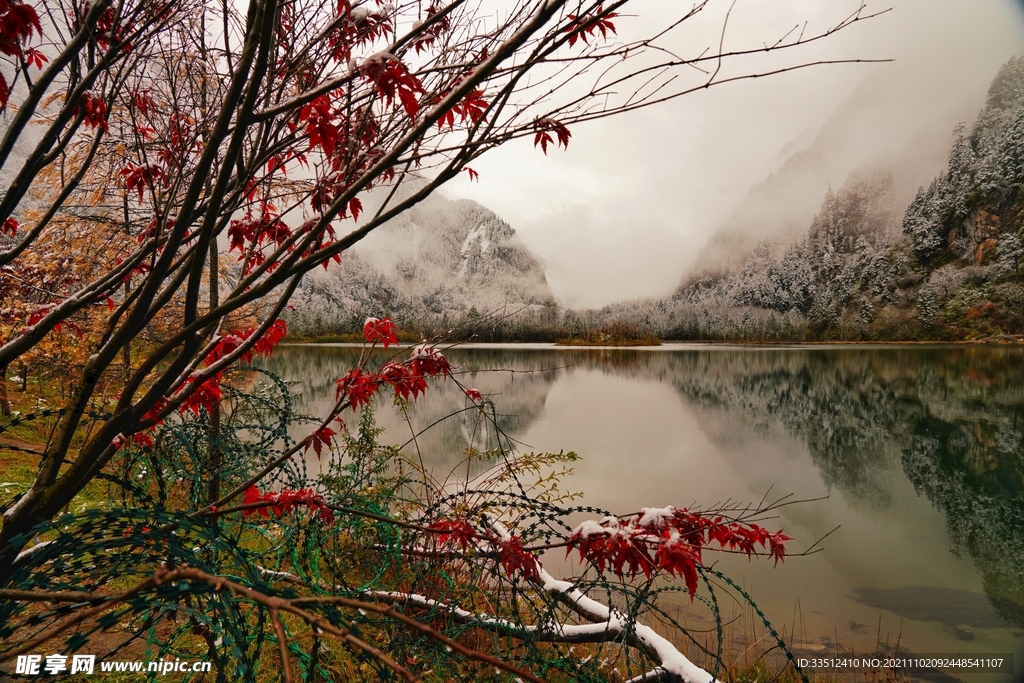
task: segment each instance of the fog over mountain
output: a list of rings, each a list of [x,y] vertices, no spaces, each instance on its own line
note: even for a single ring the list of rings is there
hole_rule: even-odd
[[[288,319],[299,334],[357,330],[364,314],[387,314],[423,334],[431,328],[473,327],[477,339],[487,326],[494,340],[494,325],[479,326],[481,312],[522,310],[523,315],[498,336],[506,340],[547,340],[591,334],[642,337],[652,333],[673,339],[752,340],[935,340],[1016,337],[1024,334],[1024,108],[1024,57],[1008,59],[988,86],[982,109],[969,126],[955,125],[938,155],[930,138],[939,137],[924,125],[910,139],[895,138],[835,188],[826,178],[836,169],[835,150],[847,147],[865,154],[866,145],[857,146],[857,131],[868,116],[857,105],[865,99],[855,96],[831,118],[808,146],[793,153],[779,171],[754,188],[705,249],[698,268],[686,276],[672,297],[621,302],[594,311],[558,310],[539,262],[504,221],[477,203],[433,197],[398,218],[360,246],[336,272],[307,278],[297,298],[303,304]],[[820,196],[811,186],[825,186]]]
[[[367,316],[387,316],[422,330],[425,326],[450,324],[469,315],[499,311],[526,313],[552,305],[553,297],[539,259],[522,244],[514,230],[491,210],[471,200],[450,200],[437,193],[383,225],[342,256],[342,265],[314,271],[306,275],[293,298],[293,309],[286,314],[290,329],[301,336],[358,330]],[[379,193],[367,201],[367,210],[372,212]],[[412,193],[415,183],[400,190]]]
[[[677,333],[679,317],[667,319],[688,284],[785,260],[786,255],[842,243],[842,236],[831,227],[835,210],[859,212],[864,201],[874,206],[865,238],[880,255],[900,233],[902,216],[918,189],[946,170],[957,124],[973,122],[986,102],[986,92],[1002,63],[1024,51],[1024,11],[1011,0],[897,0],[867,6],[867,11],[892,10],[814,45],[805,55],[807,60],[892,58],[889,63],[828,65],[712,88],[656,107],[575,127],[569,148],[544,155],[527,140],[515,141],[474,161],[480,182],[461,177],[444,186],[444,196],[431,199],[367,239],[348,256],[339,271],[310,275],[300,293],[301,311],[289,315],[320,327],[339,310],[351,311],[343,327],[350,328],[367,313],[386,313],[412,320],[462,321],[474,307],[479,312],[520,306],[563,329],[573,328],[551,302],[578,310],[605,306],[639,324]],[[897,321],[916,316],[916,284],[900,283],[915,266],[927,277],[931,265],[908,266],[894,254],[876,276],[887,280],[885,302],[870,288],[855,302],[836,293],[803,296],[795,308],[773,300],[773,310],[799,316],[789,321],[799,328],[813,309],[828,325],[854,314],[851,331],[897,297],[902,312]],[[809,31],[836,24],[860,3],[752,3],[739,0],[729,21],[727,45],[741,46],[761,36],[808,23]],[[727,5],[710,4],[696,20],[689,38],[698,41],[718,38]],[[698,316],[705,305],[731,308],[761,295],[713,293],[707,288],[686,295]],[[644,16],[663,0],[652,0],[652,7],[616,22],[622,40],[644,30]],[[750,57],[735,73],[772,68],[770,59]]]
[[[553,293],[564,306],[595,307],[632,298],[666,296],[697,263],[733,258],[720,246],[736,242],[741,254],[766,234],[777,231],[783,241],[809,225],[830,183],[837,190],[854,171],[883,166],[903,185],[895,191],[904,197],[943,169],[955,124],[972,121],[984,103],[985,91],[1001,64],[1014,54],[1024,54],[1024,25],[1020,3],[1009,0],[871,0],[866,10],[893,10],[808,48],[806,59],[893,58],[891,63],[818,66],[766,78],[736,82],[623,116],[576,126],[568,150],[542,156],[526,139],[493,151],[474,163],[480,183],[461,178],[445,186],[450,196],[473,198],[501,215],[545,262]],[[729,19],[726,48],[769,42],[807,21],[808,31],[832,26],[859,6],[859,1],[762,3],[738,0]],[[695,44],[717,47],[722,21],[731,3],[709,3],[689,32],[679,36],[681,50]],[[623,39],[640,34],[646,15],[658,12],[661,0],[653,0],[615,23]],[[754,55],[734,72],[775,67],[767,57]]]
[[[924,115],[914,103],[933,100],[942,85],[935,72],[927,72],[932,78],[907,82],[904,72],[884,67],[874,70],[812,136],[806,133],[783,149],[789,153],[779,168],[751,189],[711,236],[686,276],[717,272],[736,268],[744,264],[758,243],[770,238],[781,250],[805,234],[828,188],[842,186],[851,173],[887,172],[893,179],[891,202],[906,207],[919,186],[928,182],[941,170],[947,160],[952,128],[959,122],[973,118],[983,101],[983,86],[955,92]]]

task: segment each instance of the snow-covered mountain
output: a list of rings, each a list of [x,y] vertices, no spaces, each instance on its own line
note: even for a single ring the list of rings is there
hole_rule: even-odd
[[[520,241],[514,229],[489,209],[471,200],[450,200],[436,193],[376,230],[343,256],[341,266],[333,265],[327,270],[318,269],[305,277],[293,298],[293,310],[287,314],[290,330],[299,335],[318,335],[359,329],[365,317],[386,315],[407,326],[421,327],[499,311],[509,312],[539,310],[552,305],[554,300],[539,259]]]
[[[893,197],[905,206],[912,199],[918,187],[929,182],[946,164],[951,131],[958,123],[972,119],[985,95],[986,82],[958,71],[947,78],[947,70],[935,65],[913,67],[918,57],[908,56],[909,63],[881,66],[869,74],[816,131],[806,131],[782,150],[783,159],[777,170],[754,187],[717,228],[683,278],[683,287],[691,279],[734,271],[743,267],[753,252],[769,238],[774,244],[776,257],[803,237],[829,187],[840,188],[852,173],[887,173],[893,178]]]
[[[1024,336],[1024,58],[1012,58],[1001,68],[988,89],[983,108],[971,126],[954,126],[952,149],[947,143],[945,169],[922,179],[924,152],[914,149],[880,164],[868,163],[835,189],[827,185],[816,213],[798,230],[784,227],[804,208],[789,200],[799,185],[795,180],[829,157],[818,154],[793,157],[778,174],[754,190],[736,217],[747,211],[749,220],[728,224],[710,244],[702,258],[702,270],[692,272],[669,299],[617,303],[593,314],[599,323],[629,322],[675,339],[817,340],[931,340],[976,339]],[[767,202],[777,193],[778,212],[770,211]],[[764,210],[761,222],[754,221],[757,206]]]

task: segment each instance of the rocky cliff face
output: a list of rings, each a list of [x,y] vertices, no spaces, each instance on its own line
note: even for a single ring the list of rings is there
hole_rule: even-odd
[[[498,311],[538,310],[554,301],[540,262],[517,237],[514,229],[486,207],[469,200],[452,201],[436,193],[378,229],[343,256],[342,265],[308,274],[294,297],[294,310],[288,314],[290,329],[298,334],[311,335],[354,330],[369,315],[386,315],[409,324],[420,325],[454,321],[465,315]]]
[[[972,211],[947,237],[950,244],[955,245],[954,252],[962,261],[976,265],[981,265],[987,258],[991,262],[992,257],[996,254],[1003,223],[1001,216],[993,212],[990,207],[981,207]]]

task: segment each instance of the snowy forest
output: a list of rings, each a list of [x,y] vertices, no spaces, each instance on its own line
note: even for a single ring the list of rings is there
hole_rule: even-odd
[[[518,238],[513,229],[490,210],[470,200],[451,201],[436,192],[410,210],[397,216],[342,257],[340,265],[330,269],[318,269],[305,276],[293,298],[293,308],[285,316],[293,335],[322,338],[334,334],[357,333],[359,338],[366,316],[390,317],[403,329],[433,336],[454,327],[463,335],[500,332],[500,338],[534,336],[555,326],[555,303],[541,264]]]
[[[771,341],[971,340],[1014,337],[1024,333],[1024,284],[1022,278],[1024,210],[1024,58],[1012,58],[998,71],[975,123],[954,129],[947,168],[906,205],[898,171],[874,166],[853,173],[839,188],[829,188],[814,219],[802,234],[763,239],[748,253],[716,270],[690,273],[670,297],[622,302],[592,311],[559,307],[545,280],[542,265],[519,240],[514,230],[492,212],[473,202],[448,200],[436,194],[428,202],[393,220],[377,240],[349,255],[338,270],[308,274],[296,295],[299,304],[287,315],[291,331],[308,338],[357,331],[368,311],[392,315],[402,328],[423,335],[438,334],[489,341],[551,341],[621,324],[665,339]]]
[[[1021,185],[1024,181],[1024,58],[1013,58],[1002,67],[989,88],[986,104],[972,126],[956,128],[946,170],[918,192],[909,206],[901,207],[895,189],[899,179],[885,169],[867,169],[852,174],[840,189],[829,190],[806,234],[792,245],[765,239],[734,269],[687,277],[670,298],[607,307],[590,315],[597,325],[608,319],[625,320],[653,329],[668,338],[722,340],[960,340],[1015,336],[1024,333],[1021,230],[1024,225]]]

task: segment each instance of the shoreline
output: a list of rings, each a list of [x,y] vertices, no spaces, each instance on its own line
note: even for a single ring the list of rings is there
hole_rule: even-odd
[[[950,348],[1011,348],[1024,347],[1024,340],[1009,341],[1001,340],[953,341],[822,341],[800,342],[708,341],[667,341],[655,346],[587,345],[561,345],[551,342],[436,342],[442,350],[463,348],[468,349],[509,349],[567,351],[613,351],[674,352],[690,350],[802,350],[860,350]],[[291,341],[284,340],[279,346],[287,347],[362,348],[365,344],[353,342],[324,342],[313,340]],[[411,348],[417,344],[403,343],[396,348]]]

